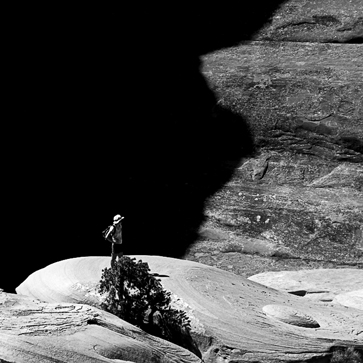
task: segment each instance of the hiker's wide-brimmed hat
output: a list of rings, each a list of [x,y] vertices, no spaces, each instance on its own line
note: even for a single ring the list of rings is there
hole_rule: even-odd
[[[125,218],[123,217],[119,214],[118,214],[114,216],[113,219],[114,223],[118,223],[123,219]]]

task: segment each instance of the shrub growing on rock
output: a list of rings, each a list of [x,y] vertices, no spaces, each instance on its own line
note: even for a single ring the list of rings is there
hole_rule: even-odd
[[[362,363],[363,361],[363,355],[357,350],[352,347],[347,347],[349,348],[341,348],[333,352],[332,357],[330,361],[330,363]]]
[[[149,333],[167,340],[191,350],[189,330],[190,328],[190,322],[185,312],[171,308],[171,293],[163,289],[160,280],[156,279],[150,272],[148,264],[139,260],[137,263],[135,258],[132,259],[126,256],[122,256],[118,261],[114,262],[112,266],[103,270],[100,285],[99,292],[105,295],[105,299],[101,306],[105,310],[132,324],[141,328]]]

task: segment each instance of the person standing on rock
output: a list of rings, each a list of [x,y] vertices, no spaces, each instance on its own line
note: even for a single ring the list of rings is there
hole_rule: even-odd
[[[123,255],[122,248],[122,220],[125,218],[118,214],[114,216],[113,220],[113,224],[107,227],[108,228],[103,231],[103,237],[108,241],[112,243],[111,258],[111,266],[113,266],[116,260],[120,259]]]

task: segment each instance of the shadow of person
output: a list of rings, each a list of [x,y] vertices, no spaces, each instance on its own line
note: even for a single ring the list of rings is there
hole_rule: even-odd
[[[193,241],[204,218],[204,202],[228,181],[243,157],[253,152],[253,137],[244,118],[220,107],[215,96],[201,73],[200,55],[249,39],[265,22],[282,1],[261,2],[257,0],[247,6],[245,2],[232,5],[197,7],[178,2],[166,8],[154,3],[146,6],[137,2],[115,9],[104,6],[59,9],[38,20],[33,17],[20,33],[13,64],[12,97],[17,120],[7,133],[8,152],[4,167],[6,177],[4,189],[9,196],[4,240],[17,242],[5,244],[3,256],[16,256],[20,269],[9,276],[4,265],[1,274],[8,275],[7,279],[0,282],[0,287],[11,291],[32,272],[58,260],[85,255],[109,255],[110,246],[102,239],[101,233],[114,215],[119,213],[124,216],[124,237],[125,253],[181,257]]]

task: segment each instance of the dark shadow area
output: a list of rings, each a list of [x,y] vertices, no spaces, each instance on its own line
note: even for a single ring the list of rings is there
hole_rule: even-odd
[[[361,37],[357,37],[350,40],[345,43],[354,44],[363,44],[363,36],[359,36]]]
[[[340,42],[333,42],[331,43],[335,43],[352,44],[363,44],[363,38],[362,36],[358,36],[360,37],[357,37],[350,39],[346,41]]]
[[[182,327],[178,325],[170,323],[169,321],[163,318],[161,314],[156,311],[150,313],[144,321],[148,321],[139,327],[146,332],[150,334],[169,341],[186,349],[193,353],[200,358],[202,358],[202,354],[199,348],[197,342],[193,338],[190,333],[190,327],[188,328]]]
[[[307,291],[303,290],[299,290],[295,291],[288,291],[288,293],[298,296],[301,296],[302,297],[306,295],[307,293]]]
[[[4,228],[7,232],[3,238],[2,261],[12,261],[11,265],[2,264],[0,287],[10,292],[34,271],[56,261],[81,256],[110,254],[110,245],[102,239],[102,232],[112,221],[112,217],[118,213],[123,215],[125,254],[151,254],[180,257],[195,239],[197,231],[204,218],[204,201],[228,181],[241,158],[253,152],[253,139],[246,123],[242,118],[217,106],[216,97],[210,89],[200,71],[200,55],[247,40],[264,24],[282,1],[241,1],[236,4],[212,5],[198,8],[186,6],[178,2],[167,8],[154,4],[146,7],[137,3],[116,9],[101,7],[45,9],[45,15],[29,16],[14,38],[8,94],[12,110],[9,126],[3,134],[6,146],[3,165],[5,184],[3,191],[6,209]]]

